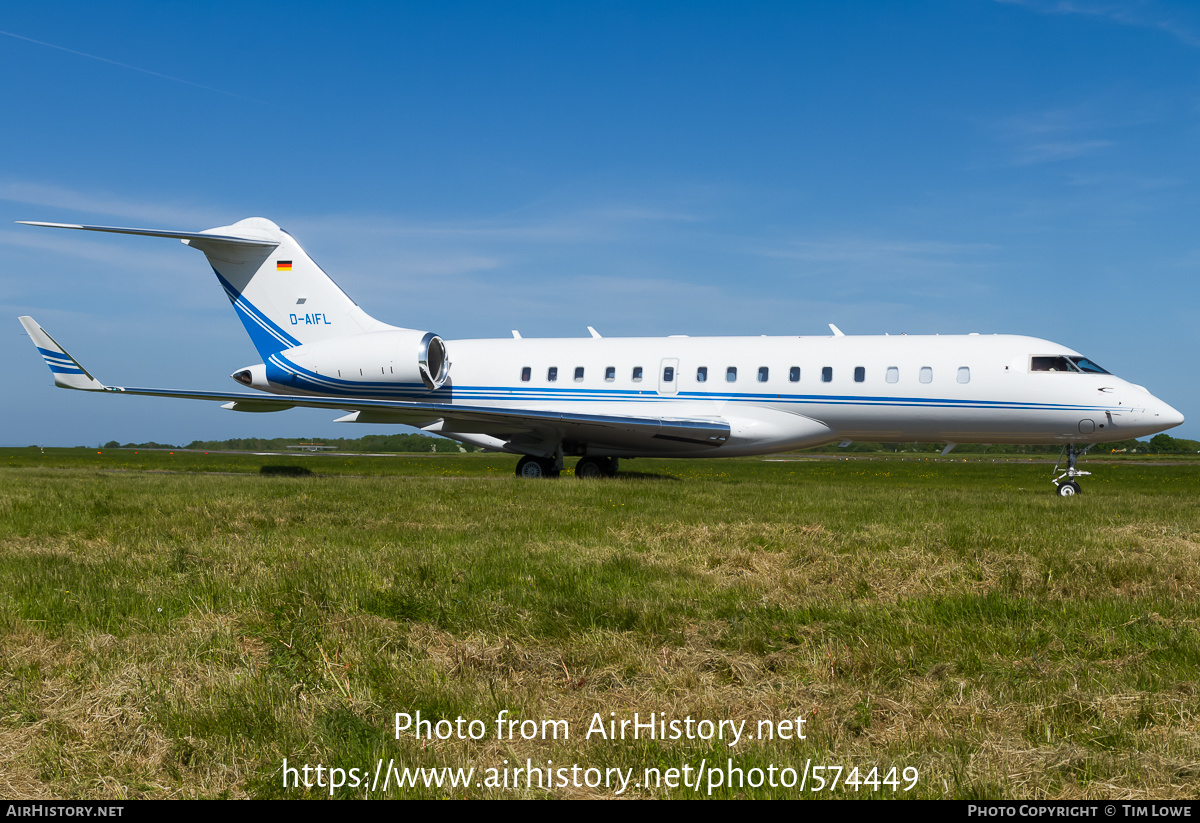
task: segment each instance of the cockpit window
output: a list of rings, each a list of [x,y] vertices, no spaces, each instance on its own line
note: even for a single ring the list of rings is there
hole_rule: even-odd
[[[1071,357],[1070,359],[1083,373],[1106,374],[1110,374],[1109,372],[1093,362],[1084,357]]]
[[[1031,371],[1038,372],[1064,372],[1075,371],[1066,357],[1035,356],[1031,358]]]
[[[1036,372],[1066,372],[1100,374],[1110,374],[1105,370],[1086,358],[1077,356],[1032,356],[1030,370]]]

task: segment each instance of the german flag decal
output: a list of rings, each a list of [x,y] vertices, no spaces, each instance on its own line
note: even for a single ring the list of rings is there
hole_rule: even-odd
[[[292,269],[292,261],[288,260],[286,261],[277,261],[277,271],[282,271],[290,272]]]

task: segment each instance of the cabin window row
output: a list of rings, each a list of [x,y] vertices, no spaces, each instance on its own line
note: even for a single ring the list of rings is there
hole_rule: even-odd
[[[919,382],[927,384],[933,381],[933,367],[925,366],[919,369],[918,376]],[[899,367],[891,366],[885,370],[885,382],[890,383],[898,383],[900,379]],[[956,379],[959,384],[970,383],[970,368],[964,366],[957,369]],[[770,372],[769,367],[762,366],[757,369],[756,382],[765,383],[769,381]],[[858,365],[853,371],[854,382],[860,383],[866,382],[866,368]],[[703,383],[708,382],[709,370],[707,366],[699,366],[696,373],[696,382]],[[788,372],[788,382],[801,382],[801,369],[797,366],[791,366]],[[821,369],[821,383],[832,383],[834,371],[832,367],[826,366]],[[738,380],[738,367],[731,366],[726,369],[725,380],[728,384]],[[668,366],[663,369],[663,382],[672,383],[675,379],[675,367]],[[642,382],[644,374],[644,367],[632,367],[631,376],[632,382]],[[558,382],[559,367],[548,367],[546,378],[547,382]],[[605,369],[605,382],[613,382],[616,378],[616,367],[610,366]],[[574,382],[584,382],[585,367],[575,367],[573,378]],[[521,382],[530,382],[532,378],[532,366],[522,368]]]

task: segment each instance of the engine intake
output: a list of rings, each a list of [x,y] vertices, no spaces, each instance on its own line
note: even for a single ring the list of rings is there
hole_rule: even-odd
[[[421,373],[421,378],[427,389],[431,391],[438,389],[444,384],[447,378],[450,364],[446,354],[445,342],[438,336],[430,332],[425,334],[421,341],[418,353],[418,363]]]

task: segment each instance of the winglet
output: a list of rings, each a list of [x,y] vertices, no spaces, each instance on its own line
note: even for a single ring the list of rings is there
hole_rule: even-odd
[[[93,377],[42,328],[30,316],[23,316],[19,319],[52,373],[55,383],[58,387],[91,391],[102,391],[108,388]]]

